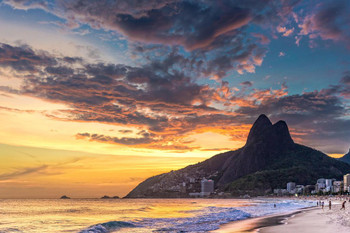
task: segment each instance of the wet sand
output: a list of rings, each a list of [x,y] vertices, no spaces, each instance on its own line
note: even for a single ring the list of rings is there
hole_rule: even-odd
[[[259,230],[260,233],[296,233],[294,232],[303,233],[335,233],[333,232],[342,233],[350,233],[350,227],[344,224],[340,221],[334,219],[341,219],[345,221],[349,221],[349,219],[344,219],[340,216],[349,211],[340,211],[340,205],[334,205],[331,211],[326,205],[324,209],[320,208],[313,208],[315,209],[305,211],[292,217],[286,219],[285,224],[268,227],[265,227]]]
[[[212,231],[212,233],[249,233],[258,232],[260,228],[278,225],[283,224],[283,221],[295,215],[296,214],[301,213],[301,211],[295,211],[297,212],[286,213],[284,214],[265,216],[263,217],[253,218],[237,221],[230,223],[222,225],[219,230]]]
[[[337,204],[333,205],[331,211],[326,205],[323,210],[321,207],[315,207],[303,209],[297,212],[280,215],[269,216],[244,220],[222,225],[220,229],[211,232],[214,233],[257,233],[255,232],[264,233],[296,233],[294,232],[303,233],[350,233],[350,202],[346,210],[340,210],[341,205]]]

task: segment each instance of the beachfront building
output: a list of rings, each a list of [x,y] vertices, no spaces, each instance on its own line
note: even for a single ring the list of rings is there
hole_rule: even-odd
[[[303,194],[305,189],[305,186],[303,185],[296,185],[295,189],[295,193],[299,194]]]
[[[333,188],[333,181],[336,179],[325,179],[325,183],[326,187],[325,186],[324,192],[332,192]]]
[[[333,185],[333,183],[334,179],[326,179],[325,181],[326,187],[332,187]]]
[[[349,190],[350,182],[350,174],[346,174],[345,176],[344,174],[344,191],[348,191]]]
[[[334,181],[333,184],[333,192],[336,193],[337,193],[343,190],[343,181]]]
[[[288,182],[290,183],[287,183],[287,191],[290,193],[295,193],[296,183],[292,182]]]
[[[208,180],[204,178],[203,179],[201,182],[201,196],[208,196],[212,193],[214,192],[214,181],[212,180]]]
[[[315,187],[315,192],[324,191],[324,190],[326,187],[326,179],[322,178],[318,179],[316,184]]]
[[[307,194],[313,193],[315,190],[315,185],[306,185],[304,189],[304,193]]]

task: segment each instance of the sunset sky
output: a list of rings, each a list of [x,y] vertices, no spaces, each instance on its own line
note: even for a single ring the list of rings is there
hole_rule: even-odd
[[[43,197],[58,197],[64,194],[73,197],[123,196],[145,178],[201,161],[218,153],[243,147],[252,122],[263,112],[273,121],[286,120],[295,141],[317,149],[336,158],[350,150],[350,1],[278,0],[274,1],[248,0],[219,0],[122,0],[116,1],[90,0],[2,0],[0,7],[0,198]]]

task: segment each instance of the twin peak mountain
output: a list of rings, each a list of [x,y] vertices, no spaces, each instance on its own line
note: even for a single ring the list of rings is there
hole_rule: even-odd
[[[193,182],[205,178],[214,180],[216,189],[220,192],[228,192],[234,195],[241,195],[245,194],[254,195],[264,195],[270,193],[276,188],[284,188],[288,182],[295,182],[298,184],[315,184],[318,178],[333,178],[340,179],[342,175],[350,172],[350,165],[332,158],[321,152],[305,146],[295,143],[291,137],[286,122],[282,121],[272,124],[267,115],[260,115],[253,125],[249,133],[246,144],[241,148],[234,151],[230,151],[216,155],[204,161],[197,164],[188,166],[182,169],[158,175],[147,179],[141,183],[125,197],[134,198],[157,197],[161,198],[176,197],[188,197],[188,193],[200,191],[199,182]]]

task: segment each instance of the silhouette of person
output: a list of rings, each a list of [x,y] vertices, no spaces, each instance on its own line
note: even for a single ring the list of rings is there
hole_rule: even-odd
[[[342,204],[342,206],[340,210],[344,210],[343,209],[345,210],[345,205],[346,201],[345,200]]]
[[[329,210],[331,210],[331,206],[332,204],[330,199],[329,204]]]

